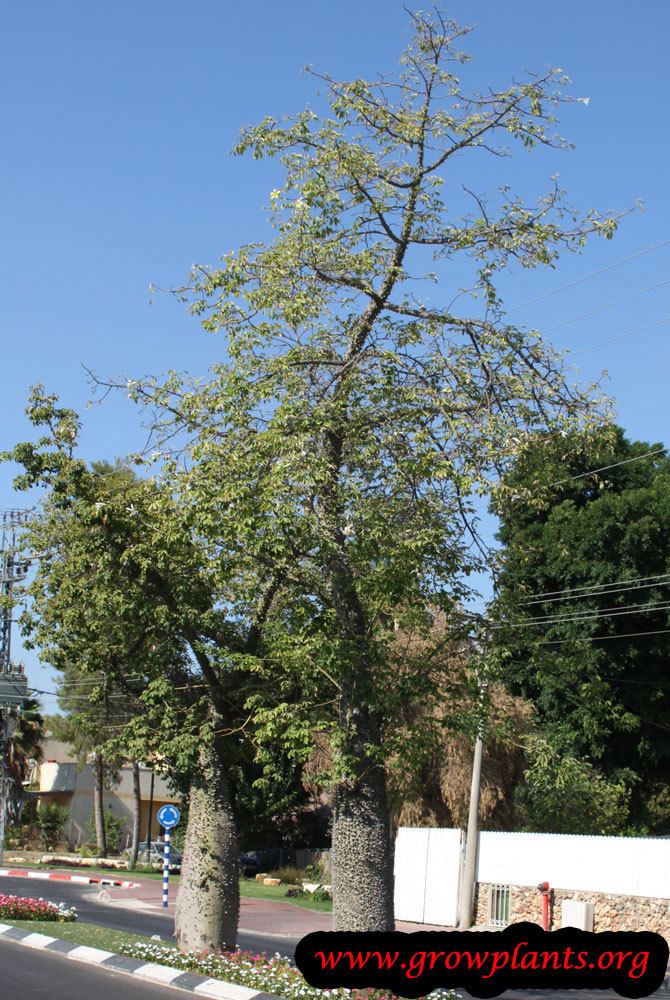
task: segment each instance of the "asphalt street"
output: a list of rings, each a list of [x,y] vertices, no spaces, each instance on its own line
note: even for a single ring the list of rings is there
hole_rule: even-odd
[[[0,999],[9,996],[54,1000],[89,1000],[94,994],[97,1000],[117,1000],[121,997],[130,1000],[166,1000],[179,994],[172,988],[141,984],[126,976],[107,970],[99,970],[56,955],[47,954],[0,939],[0,973],[2,980]],[[164,942],[170,940],[173,933],[173,914],[124,908],[119,904],[99,901],[100,887],[2,877],[0,883],[1,892],[25,896],[42,897],[76,906],[79,920],[118,930],[148,936],[158,934]],[[515,991],[501,994],[501,1000],[622,1000],[616,993],[608,991]],[[277,952],[292,958],[298,938],[292,939],[259,933],[241,931],[237,939],[242,949],[273,954]],[[670,993],[666,991],[653,995],[664,1000],[670,1000]],[[116,899],[123,901],[124,891],[118,889]],[[468,1000],[468,995],[459,990],[458,995]],[[113,901],[115,890],[107,890]]]
[[[164,942],[172,939],[174,928],[173,912],[163,913],[158,909],[151,911],[124,908],[114,903],[114,899],[121,901],[131,893],[127,891],[104,888],[113,902],[103,902],[98,899],[101,888],[73,883],[48,882],[19,878],[1,877],[0,882],[0,892],[22,896],[41,897],[57,902],[63,901],[67,905],[76,907],[79,920],[116,930],[147,936],[158,934]],[[299,936],[294,939],[241,930],[238,936],[238,943],[242,949],[273,954],[278,952],[292,958]]]
[[[13,997],[17,1000],[92,1000],[144,1000],[173,1000],[181,994],[173,988],[149,984],[120,973],[74,961],[64,956],[41,951],[0,939],[0,974],[2,978],[2,997]],[[181,996],[185,997],[189,994],[182,991]]]
[[[29,948],[23,945],[0,939],[0,974],[2,978],[2,997],[15,997],[19,1000],[91,1000],[91,996],[98,1000],[174,1000],[181,992],[182,996],[191,995],[167,986],[147,984],[126,975],[71,960],[66,957]],[[529,991],[525,993],[517,991],[503,994],[501,1000],[616,1000],[620,1000],[619,995],[605,991],[594,993],[578,991]],[[458,992],[465,999],[468,995]]]

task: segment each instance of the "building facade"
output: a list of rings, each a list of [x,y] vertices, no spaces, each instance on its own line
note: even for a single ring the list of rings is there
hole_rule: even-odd
[[[36,793],[40,801],[57,803],[69,809],[69,819],[64,831],[64,837],[73,848],[95,841],[91,829],[91,820],[94,804],[94,770],[91,764],[79,765],[66,744],[49,737],[44,741],[42,762],[38,765],[38,788]],[[179,797],[170,788],[164,776],[154,770],[152,795],[152,769],[141,765],[140,770],[141,813],[141,839],[146,841],[149,822],[150,801],[152,815],[151,838],[156,840],[161,832],[155,814],[161,806],[168,803],[178,803]],[[125,820],[120,846],[121,851],[130,845],[134,812],[133,780],[132,769],[129,765],[119,768],[119,783],[104,790],[104,807]]]

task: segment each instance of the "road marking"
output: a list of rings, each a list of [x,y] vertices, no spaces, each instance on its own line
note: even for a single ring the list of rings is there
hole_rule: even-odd
[[[22,943],[31,947],[44,948],[58,939],[35,932],[33,932],[23,939]]]
[[[114,953],[95,948],[88,946],[80,945],[68,953],[67,957],[71,959],[89,962],[96,964],[103,962],[114,955]]]
[[[235,984],[224,982],[220,980],[209,979],[195,988],[194,993],[200,996],[204,996],[214,998],[217,1000],[251,1000],[258,995],[259,991],[246,987]]]
[[[184,973],[184,969],[177,969],[152,963],[148,963],[141,966],[134,971],[133,975],[142,979],[169,984]]]

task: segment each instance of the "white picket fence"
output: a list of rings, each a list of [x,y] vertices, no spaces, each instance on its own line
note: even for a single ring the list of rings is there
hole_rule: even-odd
[[[670,899],[670,840],[662,839],[495,832],[482,832],[479,839],[477,882],[533,887],[544,880],[557,889]],[[454,829],[400,828],[397,834],[395,860],[395,912],[397,920],[453,927],[457,923],[460,871],[463,845],[461,831]]]

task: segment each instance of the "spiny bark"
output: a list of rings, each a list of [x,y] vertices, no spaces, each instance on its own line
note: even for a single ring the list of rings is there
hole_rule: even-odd
[[[104,817],[104,801],[103,797],[104,785],[104,764],[102,754],[97,750],[94,755],[94,773],[95,777],[94,786],[94,813],[97,849],[99,856],[105,858],[107,857],[107,852],[106,831]]]
[[[133,802],[134,806],[133,819],[132,844],[130,862],[130,867],[135,867],[137,863],[141,836],[141,800],[140,773],[139,764],[137,758],[133,758],[132,763],[133,789]]]
[[[179,894],[177,900],[175,925],[178,947],[183,951],[198,949],[233,949],[236,943],[239,912],[239,847],[230,787],[227,777],[223,754],[209,748],[202,751],[199,772],[191,782],[189,812]]]
[[[370,769],[350,784],[340,783],[336,788],[334,798],[333,844],[333,892],[334,896],[333,929],[352,931],[394,931],[393,882],[393,846],[390,834],[386,782],[383,767],[370,763]]]

